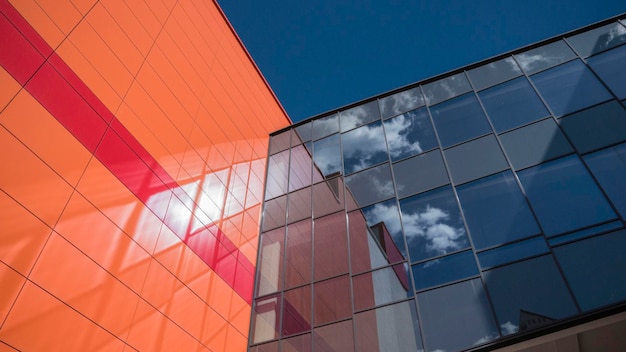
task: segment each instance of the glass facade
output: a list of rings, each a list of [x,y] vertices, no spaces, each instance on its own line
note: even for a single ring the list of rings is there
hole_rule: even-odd
[[[504,55],[304,122],[271,135],[274,141],[290,136],[291,155],[285,150],[270,152],[261,244],[250,341],[251,351],[455,351],[485,347],[606,309],[626,303],[626,185],[626,109],[624,102],[626,27],[616,20]],[[297,186],[307,191],[287,189],[292,177],[286,170],[297,170]]]

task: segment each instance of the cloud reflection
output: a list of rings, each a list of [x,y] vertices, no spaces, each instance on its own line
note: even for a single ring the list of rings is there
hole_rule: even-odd
[[[501,330],[503,333],[503,335],[509,335],[518,332],[519,328],[518,326],[514,324],[510,321],[507,321],[507,322],[500,325]]]

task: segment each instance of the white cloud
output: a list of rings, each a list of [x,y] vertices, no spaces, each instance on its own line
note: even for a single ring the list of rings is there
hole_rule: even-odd
[[[510,321],[508,321],[505,323],[500,325],[500,327],[504,335],[509,335],[518,332],[519,328],[518,326],[514,324]]]
[[[606,42],[604,44],[605,47],[608,47],[611,42],[616,39],[621,39],[621,37],[626,35],[626,28],[622,26],[619,24],[615,24],[615,26],[609,31]]]
[[[380,222],[384,222],[386,226],[388,231],[393,235],[397,235],[401,234],[401,229],[397,207],[388,205],[383,203],[379,203],[374,206],[367,211],[365,215],[371,224],[368,225],[373,225]]]
[[[498,336],[489,335],[487,335],[480,338],[480,339],[475,342],[474,341],[474,345],[477,345],[485,343],[492,340]]]
[[[408,111],[422,104],[421,96],[417,87],[413,89],[401,92],[383,99],[382,102],[382,110],[385,112],[389,111],[392,113],[386,113],[387,116],[391,116]]]
[[[449,219],[449,214],[441,209],[428,206],[424,211],[411,214],[402,212],[405,233],[409,242],[418,238],[423,238],[426,242],[426,250],[433,251],[439,254],[444,254],[448,252],[462,248],[465,241],[465,231],[463,227],[455,228],[443,222]]]
[[[390,154],[394,157],[398,157],[405,153],[420,153],[423,151],[418,140],[412,144],[408,139],[408,131],[412,124],[411,119],[405,114],[390,120],[385,125],[385,132],[387,136],[387,140],[389,147]]]
[[[363,124],[368,113],[366,109],[362,105],[348,110],[341,113],[341,119],[342,131],[346,131],[362,124]]]

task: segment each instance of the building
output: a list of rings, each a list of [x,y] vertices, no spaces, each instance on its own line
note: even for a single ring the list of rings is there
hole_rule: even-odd
[[[542,352],[626,351],[626,227],[626,16],[621,16],[329,112],[273,133],[271,137],[249,351],[434,351],[487,350]]]
[[[0,0],[0,252],[0,351],[242,351],[246,349],[250,315],[269,133],[289,125],[290,121],[222,13],[214,1]]]

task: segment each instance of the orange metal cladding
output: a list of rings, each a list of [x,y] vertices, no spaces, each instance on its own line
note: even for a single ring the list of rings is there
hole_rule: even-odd
[[[0,350],[30,351],[160,350],[169,351],[242,351],[246,348],[267,148],[268,134],[291,123],[215,2],[195,0],[132,1],[108,0],[0,0],[0,210]]]

